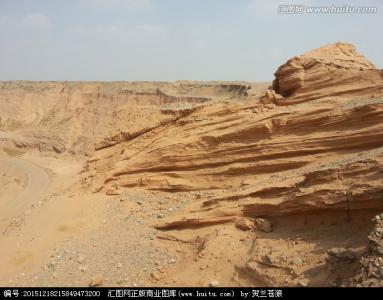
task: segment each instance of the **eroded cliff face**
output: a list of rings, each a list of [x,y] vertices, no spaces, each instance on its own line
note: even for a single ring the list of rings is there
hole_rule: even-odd
[[[320,101],[314,105],[302,104],[293,108],[265,106],[205,106],[176,121],[162,125],[132,140],[101,151],[97,151],[88,166],[92,173],[105,175],[99,178],[95,188],[107,191],[120,190],[129,187],[137,187],[174,192],[189,191],[220,190],[224,196],[209,198],[201,197],[190,211],[198,212],[196,216],[188,212],[165,222],[162,227],[186,226],[232,219],[237,215],[256,216],[301,212],[318,209],[345,209],[350,201],[349,209],[358,209],[364,206],[382,207],[381,198],[383,194],[382,178],[383,130],[383,103],[381,99],[342,102],[338,101]]]
[[[176,118],[185,110],[206,102],[217,101],[223,101],[237,97],[243,100],[251,99],[251,89],[258,90],[252,83],[188,82],[35,82],[14,82],[0,82],[0,142],[4,147],[24,150],[31,149],[38,151],[65,154],[91,155],[95,149],[106,147],[115,140],[124,139],[128,136],[136,136],[163,123]]]
[[[280,105],[285,105],[295,103],[303,102],[330,96],[355,96],[367,94],[381,93],[383,89],[382,84],[383,72],[379,70],[362,55],[358,53],[353,45],[346,43],[337,42],[339,43],[327,45],[288,60],[285,64],[281,65],[275,73],[275,78],[268,96],[272,101]]]
[[[197,243],[201,235],[207,238],[206,257],[214,256],[219,241],[232,241],[234,228],[253,231],[262,218],[266,218],[277,224],[275,233],[269,240],[266,234],[254,234],[253,245],[247,254],[228,251],[225,257],[232,255],[242,257],[232,261],[235,277],[247,278],[248,283],[274,285],[307,285],[306,278],[314,285],[326,285],[331,281],[339,283],[340,279],[355,274],[357,267],[356,258],[348,268],[342,262],[343,275],[332,271],[334,266],[323,262],[331,246],[347,245],[348,241],[333,237],[358,225],[364,230],[353,243],[361,249],[370,226],[367,219],[383,209],[383,82],[381,73],[349,44],[338,43],[323,47],[291,59],[277,70],[273,87],[261,101],[232,103],[204,103],[173,119],[130,139],[120,139],[111,146],[95,152],[84,170],[84,184],[94,190],[116,195],[133,188],[176,193],[189,192],[195,195],[193,203],[181,210],[153,223],[154,228],[167,231],[165,239],[181,243]],[[298,248],[282,235],[295,226],[299,227],[308,244],[313,237],[304,230],[323,231],[320,243],[325,249],[321,255],[315,256],[310,247],[300,250],[307,254],[307,262],[293,262],[283,254]],[[337,233],[326,225],[329,219],[343,220]],[[327,275],[319,276],[315,264],[322,264],[320,268]],[[270,248],[281,252],[277,258],[268,252]],[[290,227],[292,220],[301,220],[303,224]],[[318,223],[307,229],[310,217]],[[360,217],[363,224],[351,223]],[[284,243],[273,242],[279,237]],[[212,232],[226,232],[223,236]]]
[[[84,180],[92,185],[95,190],[102,190],[112,194],[118,194],[125,188],[135,187],[172,192],[197,191],[218,191],[214,197],[202,197],[194,203],[190,210],[162,222],[156,227],[164,228],[231,221],[237,216],[253,216],[290,214],[321,209],[359,209],[363,207],[382,207],[381,199],[383,190],[382,182],[383,112],[383,99],[365,91],[365,97],[325,97],[312,102],[285,106],[257,103],[226,103],[201,105],[147,130],[140,135],[114,138],[113,146],[96,152],[87,165],[88,175]],[[94,179],[94,174],[104,174]]]

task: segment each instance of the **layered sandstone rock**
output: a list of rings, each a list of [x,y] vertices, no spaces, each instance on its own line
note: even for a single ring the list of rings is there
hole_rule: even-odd
[[[281,65],[275,73],[275,79],[272,85],[272,91],[269,91],[268,98],[272,98],[277,104],[289,104],[316,99],[329,96],[350,95],[362,95],[365,93],[382,93],[383,89],[382,79],[383,75],[382,71],[376,69],[374,65],[370,62],[362,55],[358,53],[353,45],[339,42],[335,44],[331,44],[292,58],[288,60],[285,64]]]
[[[118,143],[112,142],[110,147],[98,150],[88,163],[89,179],[95,190],[105,191],[132,187],[174,192],[187,191],[214,191],[214,197],[208,194],[197,199],[186,211],[176,214],[156,224],[156,228],[173,228],[210,225],[225,222],[234,222],[240,217],[257,217],[283,215],[328,209],[348,211],[366,208],[383,209],[382,161],[383,155],[383,101],[377,92],[382,86],[379,72],[349,44],[336,44],[323,47],[291,60],[276,71],[277,78],[274,86],[277,92],[291,95],[286,98],[280,96],[280,102],[285,101],[294,106],[285,106],[257,103],[224,103],[204,106],[181,117],[161,124],[132,139],[120,139]],[[316,102],[299,103],[316,97]],[[95,179],[94,174],[103,174]]]
[[[44,152],[50,152],[80,154],[91,154],[94,149],[100,149],[138,136],[160,125],[177,118],[196,106],[216,100],[226,100],[237,96],[243,99],[249,98],[247,91],[253,89],[251,84],[241,83],[213,82],[209,83],[199,82],[74,82],[36,82],[10,81],[0,83],[0,147],[7,147],[31,149]]]

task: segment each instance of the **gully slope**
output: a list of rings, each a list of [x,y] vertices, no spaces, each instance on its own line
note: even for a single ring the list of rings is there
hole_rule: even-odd
[[[1,198],[0,207],[0,230],[3,232],[5,224],[9,223],[10,220],[23,214],[30,206],[30,205],[35,203],[42,198],[49,185],[49,177],[46,171],[32,163],[25,160],[14,158],[4,157],[0,157],[0,164],[2,172],[4,172],[3,177],[7,171],[12,169],[25,178],[25,185],[15,193],[10,190]],[[13,179],[17,182],[17,178]],[[2,187],[6,189],[6,186]]]

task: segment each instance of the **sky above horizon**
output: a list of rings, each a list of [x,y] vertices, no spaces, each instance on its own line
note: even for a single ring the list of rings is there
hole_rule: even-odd
[[[383,2],[376,0],[323,1],[313,0],[292,1],[282,0],[64,0],[0,0],[0,80],[85,80],[89,81],[152,80],[168,81],[179,80],[233,80],[266,81],[272,80],[274,71],[288,59],[323,45],[340,41],[350,42],[364,55],[379,68],[383,67],[383,42],[380,35],[383,25]],[[310,6],[341,6],[345,4],[354,7],[377,7],[377,14],[278,14],[278,6],[292,3]]]

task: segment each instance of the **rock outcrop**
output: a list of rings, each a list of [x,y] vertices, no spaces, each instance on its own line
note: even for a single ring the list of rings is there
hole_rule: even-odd
[[[199,197],[187,210],[165,219],[154,226],[158,228],[196,227],[226,222],[234,222],[240,217],[259,217],[294,214],[327,209],[349,211],[365,208],[383,209],[383,172],[383,100],[376,94],[383,85],[379,72],[349,44],[336,44],[323,47],[291,60],[276,71],[275,90],[290,97],[279,99],[295,106],[284,106],[260,103],[224,103],[204,106],[171,122],[166,122],[132,140],[123,141],[113,146],[96,151],[88,165],[89,179],[95,190],[105,190],[134,187],[173,192],[215,190],[215,196]],[[316,102],[302,103],[308,99],[311,92]],[[370,81],[369,72],[377,77]],[[93,177],[96,173],[104,176]]]
[[[379,93],[383,93],[383,71],[375,69],[377,68],[363,56],[357,52],[354,46],[350,44],[339,42],[335,44],[331,44],[292,58],[278,68],[271,88],[266,97],[278,104],[284,105],[307,101],[330,96],[361,95]]]

